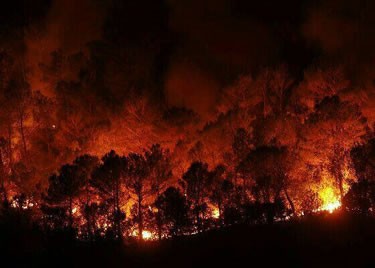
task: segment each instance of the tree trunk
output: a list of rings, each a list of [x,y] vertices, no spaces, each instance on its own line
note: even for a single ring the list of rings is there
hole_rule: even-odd
[[[139,240],[142,240],[143,238],[142,233],[143,235],[143,221],[142,204],[142,198],[143,200],[142,194],[140,191],[138,194],[138,236]]]
[[[91,241],[93,240],[93,229],[94,229],[92,225],[93,225],[91,219],[91,209],[89,209],[89,199],[90,201],[89,190],[88,183],[86,183],[86,190],[85,188],[86,196],[86,203],[85,201],[86,210],[85,217],[86,215],[87,232],[87,236],[90,242]]]
[[[201,203],[201,182],[202,181],[198,180],[197,195],[196,204],[195,202],[196,215],[197,227],[199,233],[201,230],[201,221],[200,217]]]
[[[4,206],[8,206],[9,202],[8,204],[8,200],[7,191],[6,190],[4,181],[3,180],[1,186],[1,190],[3,197],[3,204]]]
[[[222,203],[220,202],[218,202],[218,208],[219,216],[218,214],[219,219],[219,223],[221,227],[224,225],[223,219],[222,216]]]
[[[197,204],[195,207],[196,213],[196,219],[198,232],[202,231],[201,230],[201,226],[200,213],[200,207],[199,209]]]
[[[9,124],[8,129],[8,147],[9,161],[9,165],[10,171],[12,174],[13,170],[13,159],[12,142],[12,128],[11,124]]]
[[[8,200],[7,193],[5,186],[5,170],[2,158],[2,151],[0,148],[0,176],[1,186],[1,190],[3,197],[3,204],[6,205],[8,204]]]
[[[291,208],[293,216],[295,215],[295,208],[294,204],[287,191],[286,187],[284,187],[283,190],[286,197]]]
[[[340,195],[340,202],[342,202],[344,196],[343,183],[343,177],[341,171],[342,170],[340,170],[337,175],[338,184]]]
[[[115,230],[118,239],[122,239],[121,224],[121,217],[120,212],[121,214],[120,207],[120,203],[119,199],[120,199],[119,195],[120,189],[119,183],[120,182],[116,181],[115,186],[115,226]]]
[[[161,214],[159,210],[160,209],[158,209],[156,217],[157,217],[157,221],[158,235],[158,240],[161,241],[162,237],[162,223]],[[156,189],[157,194],[157,198],[159,198],[160,194],[159,182],[157,182],[157,191]]]
[[[73,203],[72,196],[70,196],[69,199],[69,228],[72,229],[73,227]]]
[[[162,237],[162,225],[160,212],[158,210],[157,214],[157,218],[158,232],[158,240],[161,241]]]
[[[331,160],[331,173],[334,177],[336,181],[337,185],[340,195],[340,200],[342,203],[343,195],[344,197],[343,180],[344,180],[342,172],[342,164],[344,160],[345,155],[345,151],[339,144],[335,144],[333,149],[334,155],[332,159]]]

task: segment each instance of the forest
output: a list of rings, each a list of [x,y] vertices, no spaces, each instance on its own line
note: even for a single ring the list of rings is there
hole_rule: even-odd
[[[162,248],[166,252],[174,252],[173,243],[204,243],[231,233],[241,241],[240,231],[256,240],[263,235],[274,242],[284,238],[281,231],[303,233],[300,229],[310,225],[332,227],[336,220],[340,230],[354,226],[363,226],[370,238],[375,208],[375,126],[374,19],[372,15],[375,6],[368,1],[300,1],[277,2],[250,4],[245,1],[190,1],[157,0],[153,1],[85,0],[78,3],[71,0],[48,0],[20,1],[4,1],[0,14],[0,237],[0,251],[17,257],[16,236],[29,249],[41,242],[47,248],[58,248],[58,244],[94,245],[96,249],[114,246],[114,251],[130,246],[137,256],[146,247]]]

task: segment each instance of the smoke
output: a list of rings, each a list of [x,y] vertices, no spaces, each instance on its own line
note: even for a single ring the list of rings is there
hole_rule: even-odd
[[[269,27],[259,19],[241,16],[236,8],[231,2],[226,0],[212,1],[176,1],[170,0],[171,9],[170,20],[171,29],[176,31],[183,35],[184,42],[189,44],[192,43],[197,49],[196,53],[218,64],[225,65],[227,71],[231,72],[231,68],[238,70],[253,67],[267,62],[274,56],[277,49]]]
[[[168,0],[170,12],[169,17],[169,26],[171,31],[177,33],[178,38],[177,47],[173,52],[165,79],[165,90],[167,102],[171,105],[192,109],[206,118],[212,110],[224,87],[235,79],[239,73],[246,73],[266,64],[274,59],[277,49],[269,26],[257,19],[242,17],[236,14],[237,11],[231,2],[226,0],[212,1],[182,1]]]
[[[102,34],[102,26],[105,15],[104,9],[101,8],[95,0],[82,0],[78,1],[72,0],[54,0],[50,9],[47,15],[39,25],[30,25],[27,32],[26,41],[26,61],[28,65],[28,79],[31,86],[32,90],[39,90],[44,94],[50,96],[54,94],[53,89],[43,78],[42,73],[39,67],[42,64],[48,64],[51,59],[51,54],[53,51],[60,50],[67,53],[74,53],[80,51],[84,51],[87,43],[93,40],[100,39]]]
[[[321,50],[321,59],[326,62],[343,65],[353,80],[359,83],[364,84],[374,79],[375,73],[372,68],[375,58],[375,52],[373,48],[375,44],[375,28],[373,27],[375,20],[373,14],[375,11],[375,2],[365,0],[357,1],[343,1],[331,0],[329,1],[324,1],[310,8],[304,24],[302,26],[302,31],[304,36],[309,43]]]
[[[144,6],[147,2],[127,4],[116,1],[109,1],[105,4],[95,0],[83,0],[78,2],[73,0],[53,0],[51,7],[41,23],[29,27],[26,42],[27,49],[28,79],[33,90],[39,90],[45,95],[54,96],[54,87],[43,76],[40,65],[47,65],[51,60],[51,51],[60,50],[67,55],[80,51],[86,52],[86,44],[91,41],[102,39],[104,33],[115,35],[119,35],[116,40],[121,40],[124,54],[131,45],[148,48],[143,40],[148,40],[149,36],[155,36],[145,43],[156,44],[166,42],[173,45],[163,49],[163,55],[157,55],[157,49],[150,51],[135,50],[134,62],[143,62],[142,56],[147,54],[147,59],[161,60],[165,66],[158,67],[157,73],[159,81],[165,81],[162,86],[168,105],[192,109],[205,116],[212,110],[223,89],[242,73],[248,73],[278,61],[283,43],[288,37],[280,35],[279,30],[275,25],[283,25],[288,20],[296,5],[295,1],[287,1],[280,6],[276,1],[271,5],[259,3],[249,5],[242,1],[217,0],[201,1],[186,1],[166,0],[168,13],[162,8],[156,9],[155,14],[146,11]],[[61,80],[73,81],[77,79],[71,72],[60,72]],[[156,70],[145,68],[143,81],[151,78]],[[270,12],[278,17],[276,24],[265,15]],[[278,16],[269,7],[283,8]],[[103,33],[108,21],[113,21],[113,25]],[[118,76],[122,79],[129,75],[118,72]],[[117,5],[118,13],[109,13]],[[149,7],[156,8],[152,3]]]
[[[375,70],[373,67],[375,60],[375,50],[373,49],[375,45],[375,18],[373,15],[375,11],[375,2],[366,0],[352,1],[344,1],[330,0],[328,1],[322,1],[318,4],[311,6],[307,15],[305,22],[302,26],[303,35],[310,45],[320,50],[319,57],[320,62],[334,66],[341,66],[345,71],[346,78],[352,82],[352,87],[347,91],[347,96],[359,104],[363,113],[369,121],[371,127],[375,121],[374,115],[375,99],[374,91],[375,85]]]
[[[183,107],[194,110],[201,115],[204,116],[213,110],[215,106],[217,93],[219,90],[219,84],[213,76],[192,63],[182,62],[176,62],[171,66],[167,76],[165,88],[167,101],[170,106]]]
[[[288,63],[290,54],[295,58],[312,56],[322,60],[343,66],[352,79],[372,85],[375,72],[371,67],[375,58],[374,50],[375,40],[373,11],[375,4],[365,0],[357,1],[297,1],[293,0],[250,3],[246,1],[212,0],[205,1],[191,0],[164,0],[148,6],[153,8],[160,7],[154,13],[145,10],[147,1],[139,3],[127,3],[119,1],[109,1],[104,4],[97,0],[54,0],[47,14],[40,23],[30,26],[27,32],[26,44],[27,48],[28,78],[33,90],[39,90],[45,95],[54,96],[55,88],[43,76],[40,65],[47,65],[51,60],[51,52],[59,49],[67,55],[80,51],[85,52],[86,44],[94,40],[100,40],[103,36],[103,28],[109,27],[106,32],[117,37],[109,40],[120,40],[113,58],[116,63],[102,72],[105,87],[97,89],[98,96],[116,95],[107,102],[124,98],[127,87],[139,88],[144,87],[143,91],[159,90],[158,82],[168,105],[191,109],[198,113],[205,119],[209,118],[225,88],[235,80],[239,74],[253,73],[265,66],[276,65],[281,62]],[[61,71],[60,80],[72,81],[77,79],[77,73]],[[120,6],[117,13],[109,13],[110,7]],[[103,55],[104,62],[108,63],[107,57]],[[114,105],[108,105],[107,109],[113,109]],[[316,54],[310,52],[318,50]]]

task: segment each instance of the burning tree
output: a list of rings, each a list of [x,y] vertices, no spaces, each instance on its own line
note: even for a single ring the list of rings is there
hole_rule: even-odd
[[[84,155],[79,157],[74,160],[73,164],[77,166],[77,173],[78,179],[83,183],[80,199],[80,209],[81,215],[85,218],[86,224],[86,235],[88,239],[92,239],[94,234],[94,230],[96,229],[95,224],[95,220],[92,215],[95,214],[93,210],[96,203],[93,202],[92,175],[95,169],[100,165],[100,161],[97,157],[89,155]]]
[[[79,177],[78,178],[77,166],[69,164],[65,164],[60,170],[58,174],[52,175],[49,179],[49,186],[45,200],[54,207],[59,207],[67,212],[68,222],[68,226],[71,230],[73,227],[74,219],[73,215],[76,211],[74,204],[79,195],[83,185],[84,185],[84,181],[81,181]]]
[[[282,192],[288,201],[293,212],[295,211],[294,203],[288,193],[287,186],[288,188],[288,156],[285,148],[271,147],[257,147],[254,151],[250,152],[246,159],[243,160],[238,167],[238,169],[243,175],[252,180],[251,192],[256,201],[269,207],[274,207],[275,211],[272,209],[266,209],[266,212],[282,214],[282,211],[277,211],[280,207],[276,206],[281,200]],[[273,220],[273,216],[268,215],[267,217],[272,217],[269,219]]]
[[[200,162],[193,162],[189,168],[185,173],[182,178],[181,183],[186,192],[187,197],[191,200],[193,207],[193,211],[195,215],[195,221],[198,232],[202,231],[202,215],[205,211],[207,206],[206,202],[206,198],[208,197],[209,186],[211,182],[211,178],[210,173],[208,169],[208,165],[204,163]]]
[[[155,205],[158,210],[161,226],[168,231],[169,235],[173,237],[184,233],[184,229],[189,226],[189,204],[185,196],[181,193],[179,189],[173,187],[169,187],[160,195],[158,197],[155,202]]]
[[[355,213],[359,213],[367,215],[373,214],[375,206],[375,183],[374,179],[375,169],[374,163],[375,157],[375,141],[372,137],[367,143],[354,147],[350,152],[351,157],[353,165],[358,181],[351,183],[351,187],[346,194],[343,199],[343,205],[347,210]]]
[[[135,197],[136,214],[135,216],[138,227],[138,237],[140,241],[143,237],[144,225],[144,200],[147,195],[150,194],[150,186],[147,181],[150,171],[145,158],[142,154],[131,153],[126,157],[127,161],[126,174],[126,186]]]
[[[349,154],[351,148],[357,144],[361,143],[368,131],[366,124],[366,120],[362,115],[358,107],[354,104],[340,100],[338,96],[323,99],[323,100],[315,106],[315,111],[309,117],[303,128],[304,141],[302,144],[301,152],[306,158],[306,163],[310,163],[328,171],[333,177],[339,191],[340,199],[342,199],[345,193],[344,187],[345,183],[344,171],[348,169],[348,165],[350,161]]]
[[[145,156],[149,170],[150,171],[149,176],[151,187],[151,194],[156,195],[156,200],[160,195],[161,191],[165,188],[167,182],[172,176],[172,169],[171,158],[169,150],[163,150],[159,144],[154,144],[149,150],[145,152]],[[158,231],[158,237],[160,241],[162,237],[162,227],[161,216],[158,210],[156,213],[156,220]]]
[[[2,204],[7,204],[8,202],[7,190],[5,185],[6,183],[6,169],[3,158],[3,153],[6,143],[5,139],[1,138],[0,139],[0,172],[1,190],[2,200]]]
[[[93,171],[92,180],[92,185],[101,193],[101,197],[107,202],[111,205],[112,212],[108,216],[110,219],[115,236],[119,239],[121,239],[123,234],[122,229],[122,223],[125,218],[125,213],[121,210],[124,193],[123,187],[125,182],[124,169],[127,165],[127,160],[117,155],[113,150],[105,155],[102,159],[102,163]]]
[[[234,186],[230,179],[228,174],[224,165],[218,165],[215,169],[211,171],[211,177],[212,182],[210,186],[209,200],[215,205],[215,211],[217,208],[217,215],[212,215],[219,220],[221,226],[224,222],[224,214],[225,210],[231,206],[234,201],[232,199],[234,190]]]

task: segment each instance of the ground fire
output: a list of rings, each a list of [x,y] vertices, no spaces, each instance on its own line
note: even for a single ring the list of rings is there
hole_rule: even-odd
[[[319,195],[322,201],[322,206],[317,210],[321,211],[323,210],[328,211],[331,213],[335,210],[341,207],[341,203],[339,199],[339,196],[335,195],[334,190],[331,188],[326,188],[319,192]]]

